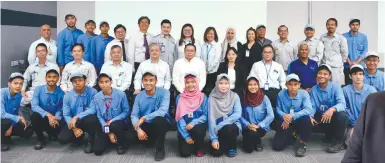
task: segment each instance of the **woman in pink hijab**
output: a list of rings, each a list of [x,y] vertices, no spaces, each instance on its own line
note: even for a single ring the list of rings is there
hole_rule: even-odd
[[[198,79],[194,73],[188,73],[185,77],[185,86],[184,90],[176,99],[176,106],[177,106],[175,119],[176,119],[178,131],[178,144],[180,155],[183,157],[188,157],[192,154],[195,153],[198,158],[204,156],[203,148],[204,146],[204,139],[206,135],[207,125],[207,97],[199,89],[199,83]]]

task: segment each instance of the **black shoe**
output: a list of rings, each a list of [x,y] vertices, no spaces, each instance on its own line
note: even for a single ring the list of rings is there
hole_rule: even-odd
[[[334,142],[330,147],[328,147],[326,151],[329,153],[337,153],[344,149],[344,144],[340,142],[336,143],[338,142]]]
[[[57,136],[49,136],[49,140],[52,141],[57,141]]]
[[[1,151],[5,152],[3,151],[9,151],[10,150],[10,146],[7,144],[2,144],[1,147]]]
[[[156,149],[155,156],[155,161],[161,161],[165,159],[165,151],[163,148],[162,150]]]
[[[92,151],[92,147],[91,143],[87,143],[87,144],[84,150],[84,153],[88,154],[94,152]]]
[[[297,157],[301,157],[305,156],[306,152],[306,145],[303,143],[298,143],[297,148],[295,155]]]
[[[118,145],[117,148],[117,154],[119,155],[123,155],[125,152],[125,150],[123,146],[122,145]]]
[[[262,144],[256,144],[255,149],[257,152],[262,152],[263,151],[263,147]]]
[[[41,141],[40,141],[35,145],[34,149],[36,150],[40,150],[44,148],[45,146],[45,142]]]

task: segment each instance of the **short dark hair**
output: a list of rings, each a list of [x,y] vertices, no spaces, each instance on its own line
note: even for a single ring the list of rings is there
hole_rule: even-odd
[[[166,19],[165,19],[161,21],[161,26],[164,24],[170,24],[171,27],[171,23],[170,20]]]
[[[73,47],[80,46],[83,52],[84,52],[84,45],[81,43],[76,43],[71,47],[71,51],[75,48]]]
[[[326,67],[328,66],[322,65],[318,67],[318,69],[317,73],[322,70],[327,70],[331,76],[332,73],[331,70],[328,69],[330,68]]]
[[[83,77],[76,77],[70,78],[70,82],[73,82],[74,79],[79,78],[83,78],[85,81],[87,79],[86,75],[81,76]]]
[[[116,48],[122,49],[120,45],[114,45],[111,47],[111,51]]]
[[[349,24],[350,25],[354,23],[358,23],[360,26],[360,20],[358,19],[354,19],[350,21]]]
[[[47,51],[48,49],[46,45],[47,44],[41,43],[40,43],[36,46],[35,50],[37,50],[38,47],[44,47]]]
[[[207,38],[206,37],[208,33],[212,30],[214,31],[214,39],[217,43],[218,41],[218,36],[215,28],[213,27],[210,27],[206,28],[206,29],[204,33],[204,42],[208,42]]]
[[[117,25],[116,25],[114,29],[114,33],[116,33],[117,29],[121,28],[125,29],[123,30],[126,31],[126,27],[124,25],[120,24],[119,24]]]
[[[88,20],[85,24],[85,25],[90,24],[90,23],[95,24],[96,27],[96,24],[94,20]]]
[[[268,45],[264,45],[262,48],[262,53],[265,49],[266,48],[271,48],[273,52],[274,50],[274,49],[272,45],[270,44],[266,44]]]
[[[329,21],[334,21],[337,27],[338,25],[338,21],[334,18],[329,18],[326,22],[326,26]]]
[[[140,23],[143,19],[147,19],[148,20],[148,24],[150,24],[150,19],[146,16],[141,16],[138,20],[138,24],[140,24]]]
[[[58,71],[54,69],[51,69],[46,72],[46,76],[50,73],[54,73],[58,76],[59,76],[59,72]]]
[[[246,43],[249,43],[248,37],[248,33],[249,31],[253,31],[253,32],[255,35],[255,41],[257,39],[257,35],[256,30],[251,27],[247,29],[249,30],[246,31]]]
[[[99,26],[100,29],[104,24],[105,26],[105,24],[109,26],[109,23],[106,21],[102,21]]]
[[[229,62],[227,57],[227,53],[228,55],[229,51],[232,51],[238,56],[238,53],[237,49],[233,48],[235,47],[231,47],[226,50],[226,54],[224,58],[226,63],[228,63]],[[239,56],[238,58],[237,56],[235,63],[237,63],[238,60],[239,62]],[[236,65],[237,67],[237,64]]]
[[[190,43],[184,46],[186,47],[183,49],[185,49],[189,46],[193,46],[195,51],[196,51],[196,46],[194,44]]]
[[[156,81],[157,79],[157,75],[155,75],[149,72],[145,72],[142,76],[142,80],[147,76],[151,76],[155,77]]]
[[[72,14],[68,14],[66,15],[65,16],[65,20],[69,19],[71,17],[75,17],[76,19],[76,16]]]
[[[97,79],[97,82],[101,81],[100,80],[100,78],[105,77],[109,78],[110,81],[112,81],[112,78],[105,73],[100,73]]]
[[[360,72],[360,71],[364,73],[364,69],[363,71],[362,69],[358,67],[356,67],[352,68],[349,72],[349,75],[352,75],[353,73]]]
[[[288,33],[289,31],[289,30],[287,26],[285,25],[280,25],[277,30],[278,30],[278,33],[281,27],[285,27],[287,30]]]

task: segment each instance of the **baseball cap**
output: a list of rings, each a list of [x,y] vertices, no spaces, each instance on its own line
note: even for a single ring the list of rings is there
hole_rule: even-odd
[[[9,78],[9,82],[11,82],[13,79],[18,78],[22,78],[20,79],[24,80],[24,78],[22,74],[18,72],[15,72],[11,74]]]
[[[300,80],[298,76],[299,75],[294,74],[291,74],[287,75],[287,77],[286,82],[293,81],[294,80],[299,82]]]
[[[332,68],[328,65],[326,64],[322,64],[318,67],[318,71],[317,72],[321,71],[319,70],[324,70],[324,69],[328,70],[330,74],[332,74],[331,69]]]
[[[357,64],[353,65],[350,69],[350,72],[349,73],[351,74],[355,72],[361,71],[365,71],[364,70],[363,66],[359,64]]]
[[[371,56],[374,56],[379,57],[378,53],[374,52],[367,52],[366,55],[365,59]]]
[[[73,78],[82,78],[86,79],[86,76],[79,72],[74,72],[76,73],[72,73],[70,76],[70,80],[71,82]]]
[[[262,24],[258,24],[260,25],[257,25],[256,29],[262,28],[260,27],[266,28],[266,26]]]
[[[312,30],[316,30],[315,29],[314,25],[310,24],[307,24],[304,28],[305,31],[307,28],[311,28]]]

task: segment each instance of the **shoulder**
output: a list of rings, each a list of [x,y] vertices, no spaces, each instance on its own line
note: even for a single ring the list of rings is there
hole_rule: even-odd
[[[369,92],[372,93],[378,92],[376,91],[378,90],[374,87],[370,85],[366,84],[365,83],[365,87],[367,87]]]
[[[307,91],[300,89],[299,91],[298,89],[298,94],[302,97],[309,97],[309,93]]]
[[[86,86],[86,90],[92,95],[95,95],[97,92],[98,91],[94,88]]]
[[[125,61],[122,61],[123,68],[124,67],[130,69],[132,68],[132,65],[129,63]]]
[[[352,89],[352,85],[350,84],[345,86],[342,88],[343,91],[346,92]]]
[[[95,94],[93,99],[96,100],[103,97],[103,93],[104,92],[100,91]]]
[[[270,100],[267,95],[264,95],[264,99],[263,100],[264,102],[269,101],[270,103]]]
[[[281,89],[283,90],[279,91],[278,96],[280,97],[284,96],[284,95],[287,90],[285,89]]]
[[[157,87],[156,88],[158,93],[159,91],[159,94],[164,95],[168,95],[169,94],[169,90],[163,88]]]

